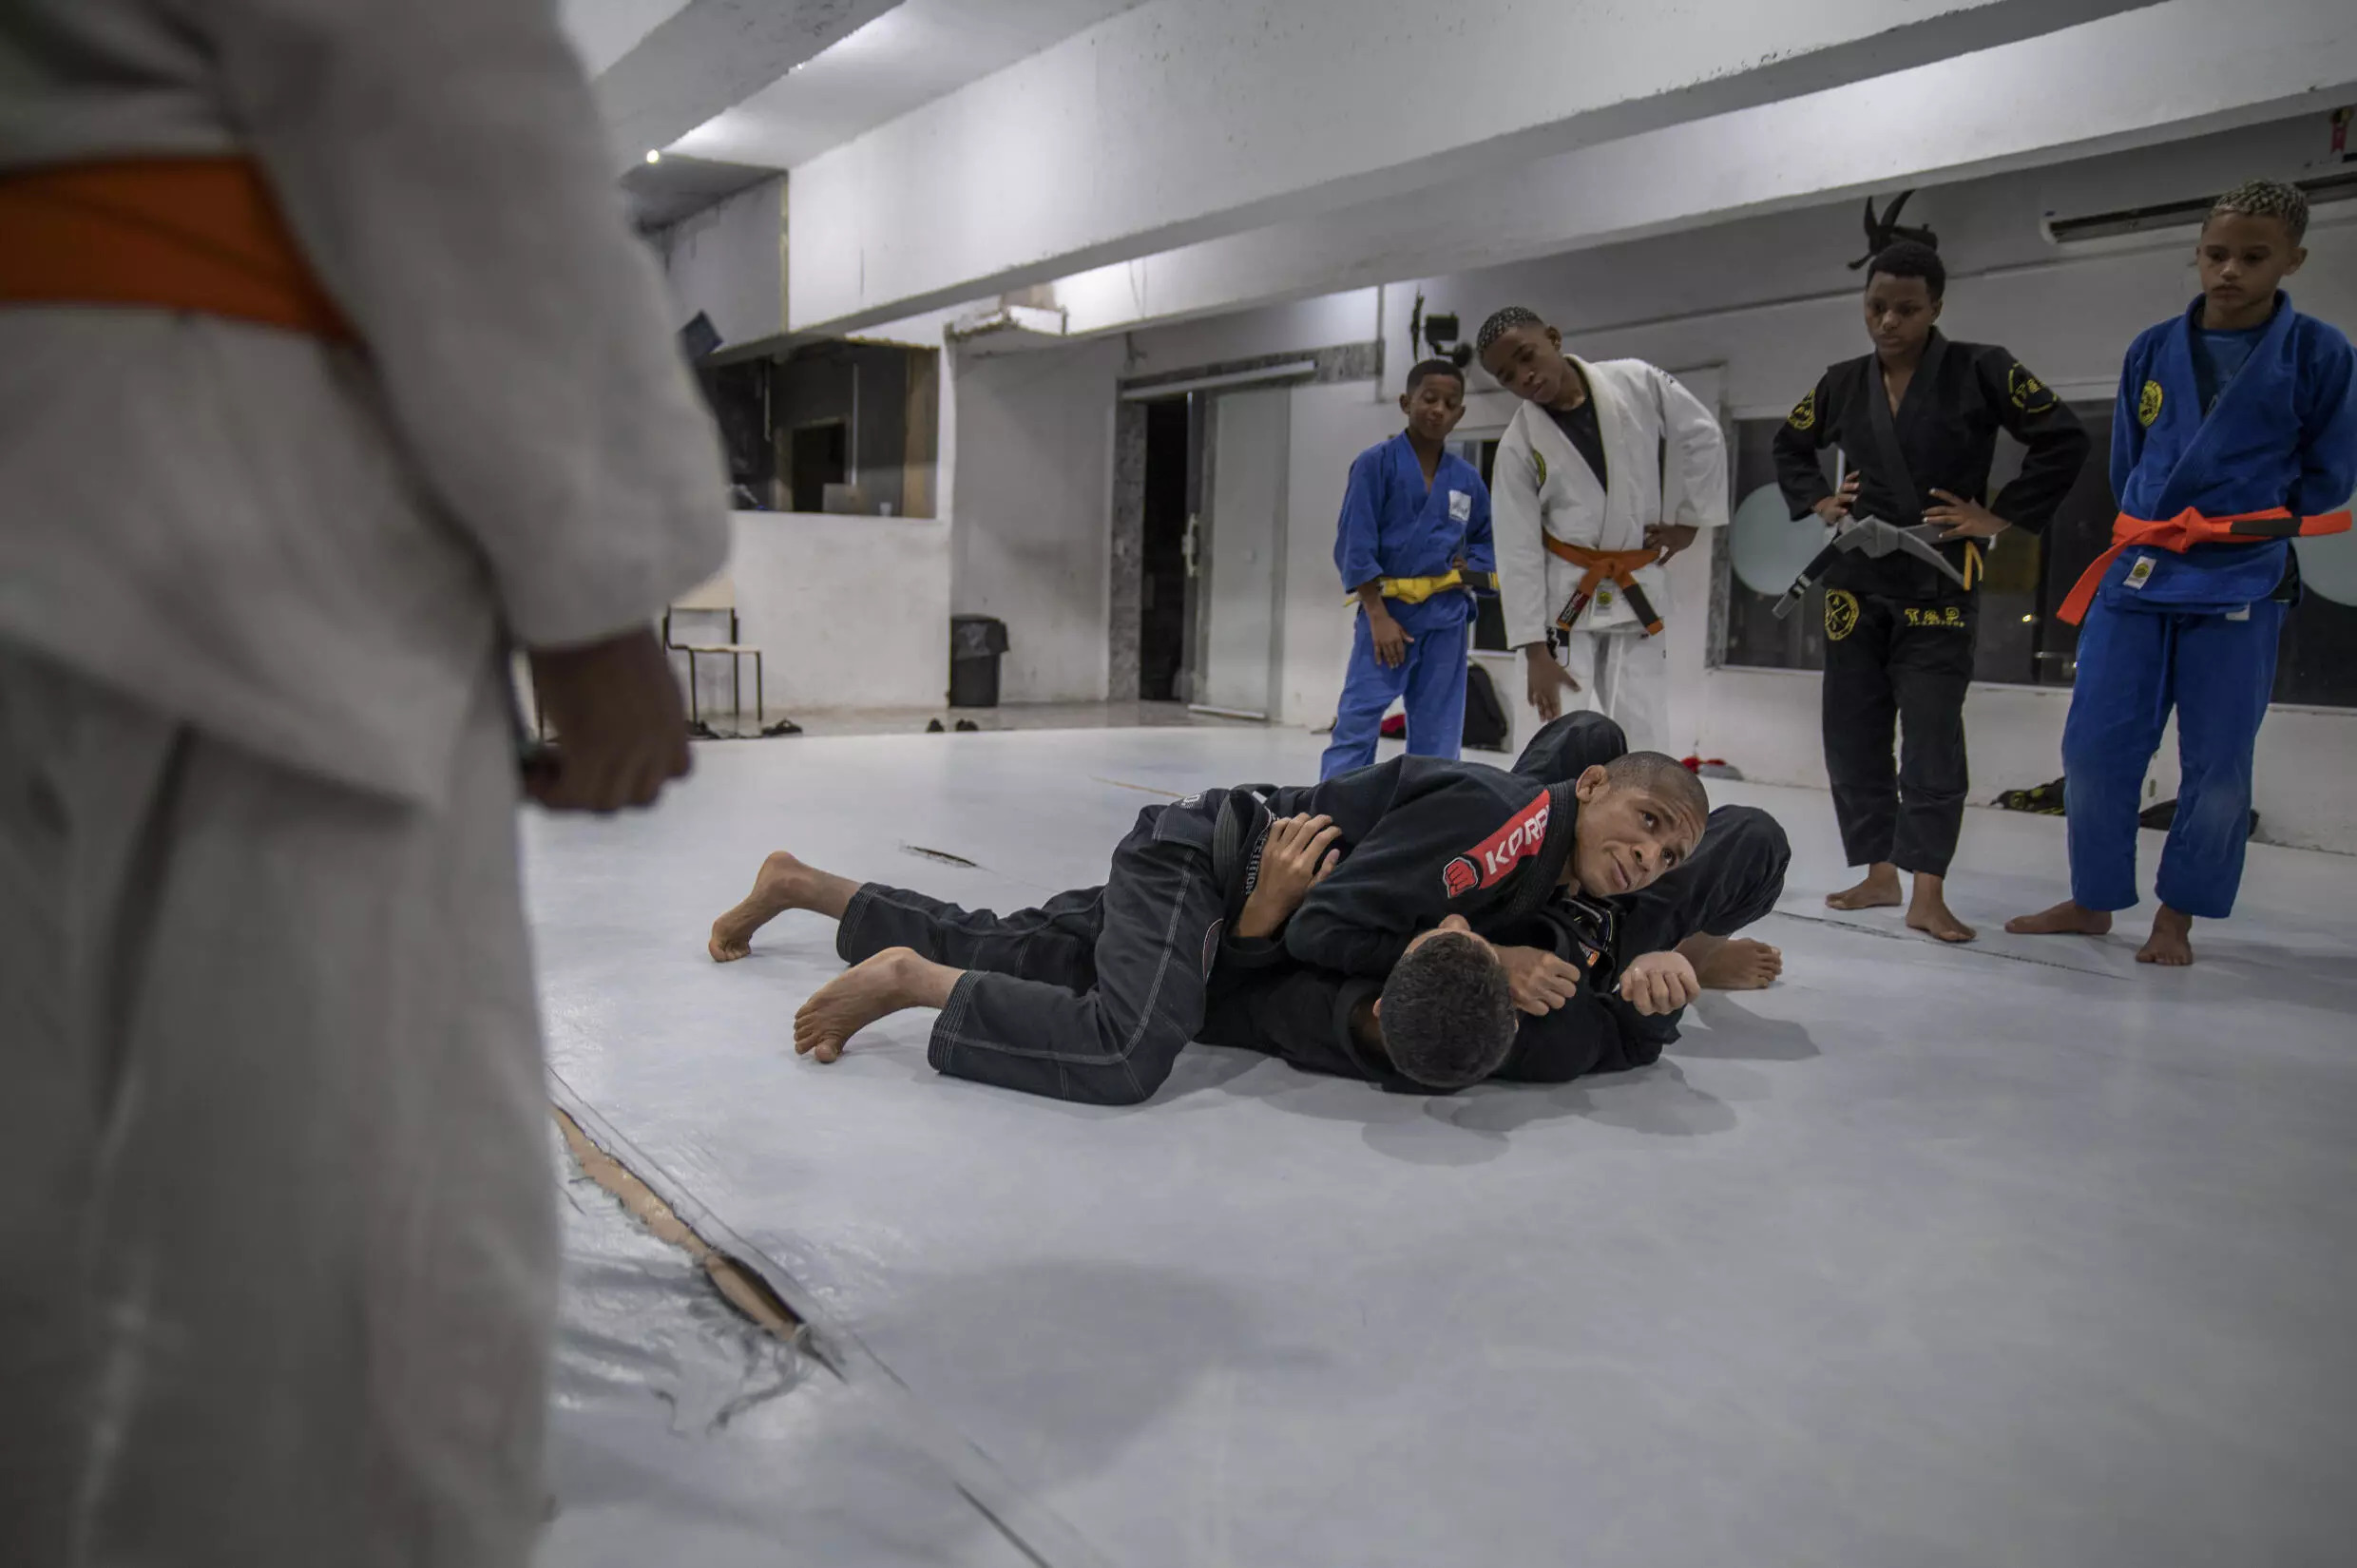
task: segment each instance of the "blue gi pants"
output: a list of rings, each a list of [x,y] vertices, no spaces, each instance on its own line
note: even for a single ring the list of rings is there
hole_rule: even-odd
[[[2089,910],[2119,910],[2138,903],[2136,859],[2141,786],[2174,705],[2178,717],[2181,775],[2177,808],[2160,863],[2156,890],[2162,904],[2196,918],[2218,919],[2230,915],[2242,875],[2252,803],[2254,741],[2270,701],[2285,608],[2279,601],[2254,602],[2244,620],[2209,612],[2115,609],[2098,597],[2079,634],[2075,688],[2063,739],[2072,898]]]
[[[1469,615],[1448,623],[1428,625],[1403,616],[1403,623],[1412,639],[1403,664],[1388,668],[1378,660],[1367,615],[1357,615],[1353,644],[1332,740],[1321,760],[1321,780],[1373,763],[1381,721],[1391,703],[1405,694],[1408,753],[1456,760],[1461,755],[1471,624]]]

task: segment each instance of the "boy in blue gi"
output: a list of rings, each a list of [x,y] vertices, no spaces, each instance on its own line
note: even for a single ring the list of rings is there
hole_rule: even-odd
[[[1363,452],[1352,464],[1340,519],[1334,557],[1345,586],[1356,596],[1362,608],[1331,744],[1321,759],[1321,779],[1371,764],[1382,719],[1391,703],[1406,693],[1407,753],[1453,759],[1461,754],[1473,600],[1471,584],[1496,583],[1488,494],[1476,468],[1444,445],[1464,415],[1464,373],[1445,359],[1414,366],[1400,402],[1408,429]]]
[[[2112,549],[2080,580],[2060,613],[2081,626],[2075,690],[2063,741],[2072,899],[2007,925],[2017,934],[2108,933],[2113,912],[2137,904],[2136,845],[2140,789],[2173,705],[2177,712],[2182,774],[2177,808],[2158,870],[2159,909],[2138,961],[2175,966],[2192,963],[2191,921],[2230,914],[2244,866],[2256,735],[2270,700],[2283,617],[2299,591],[2290,535],[2346,531],[2350,516],[2338,508],[2357,483],[2357,394],[2350,344],[2335,328],[2296,312],[2277,285],[2305,261],[2306,199],[2294,186],[2258,180],[2230,192],[2214,204],[2196,250],[2204,295],[2182,316],[2141,334],[2127,354],[2115,417],[2111,476],[2120,508]]]

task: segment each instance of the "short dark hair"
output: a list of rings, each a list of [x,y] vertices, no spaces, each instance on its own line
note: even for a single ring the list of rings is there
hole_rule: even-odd
[[[2309,200],[2300,187],[2282,182],[2262,179],[2246,182],[2217,198],[2204,222],[2228,215],[2277,220],[2286,227],[2293,247],[2302,244],[2309,222]]]
[[[1931,246],[1913,240],[1903,240],[1891,244],[1876,254],[1868,267],[1868,280],[1877,274],[1897,277],[1917,277],[1924,280],[1930,298],[1936,301],[1944,298],[1947,272],[1939,255]]]
[[[1697,823],[1706,825],[1711,812],[1707,790],[1696,774],[1677,759],[1658,752],[1631,752],[1603,764],[1607,778],[1615,787],[1649,789],[1673,809],[1691,813]]]
[[[1419,362],[1408,373],[1406,385],[1407,393],[1413,394],[1424,380],[1435,376],[1444,376],[1456,380],[1462,389],[1466,385],[1464,372],[1451,361],[1444,358],[1432,358]]]
[[[1453,1091],[1486,1078],[1502,1064],[1515,1042],[1518,1020],[1504,964],[1487,943],[1453,929],[1429,937],[1399,960],[1385,982],[1380,997],[1379,1022],[1386,1050],[1398,1071],[1423,1087]]]
[[[1504,334],[1523,326],[1543,326],[1544,322],[1537,313],[1523,306],[1510,305],[1498,310],[1485,319],[1477,335],[1475,345],[1476,354],[1484,354]]]

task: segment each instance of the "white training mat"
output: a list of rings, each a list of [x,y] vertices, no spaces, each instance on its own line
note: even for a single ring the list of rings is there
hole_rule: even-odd
[[[843,738],[700,746],[698,775],[651,816],[529,821],[530,888],[558,1095],[596,1118],[642,1178],[770,1268],[849,1386],[896,1398],[944,1476],[988,1515],[969,1560],[996,1561],[1009,1539],[1044,1563],[1630,1566],[2322,1564],[2347,1561],[2357,1368],[2347,1319],[2357,1281],[2357,860],[2253,847],[2242,917],[2196,929],[2197,966],[2159,972],[2130,961],[2150,906],[2109,940],[2006,938],[2001,920],[2064,896],[2061,821],[1969,813],[1950,899],[1984,940],[1952,950],[1903,932],[1896,911],[1834,916],[1820,900],[1846,878],[1823,794],[1714,784],[1714,797],[1768,806],[1795,841],[1786,908],[1754,933],[1786,948],[1786,981],[1768,992],[1707,998],[1658,1067],[1552,1089],[1496,1085],[1429,1101],[1308,1076],[1247,1053],[1191,1048],[1164,1091],[1139,1109],[1079,1108],[939,1078],[923,1061],[929,1012],[887,1020],[829,1068],[792,1056],[793,1010],[837,969],[830,922],[788,914],[726,967],[703,954],[710,919],[745,894],[762,852],[783,847],[828,870],[1003,908],[1097,879],[1140,806],[1209,784],[1313,777],[1319,739],[1287,731],[1180,729]],[[780,1469],[764,1518],[836,1506],[820,1477]]]

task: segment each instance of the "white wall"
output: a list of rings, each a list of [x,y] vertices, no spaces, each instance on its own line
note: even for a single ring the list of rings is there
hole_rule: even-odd
[[[786,179],[782,176],[755,185],[661,232],[655,239],[677,306],[678,325],[683,325],[700,310],[708,315],[727,346],[774,337],[784,330],[784,206]]]
[[[943,706],[949,682],[949,525],[936,521],[739,511],[734,515],[729,572],[737,591],[741,641],[763,649],[767,705],[773,715],[849,708]],[[699,660],[700,697],[708,711],[728,703],[727,660]],[[720,641],[726,629],[709,617],[681,615],[674,627],[678,641]],[[753,671],[748,660],[742,679],[748,711],[753,699]]]
[[[952,600],[956,612],[995,615],[1007,622],[1011,647],[1002,663],[1002,700],[1009,702],[1096,700],[1107,696],[1112,436],[1115,390],[1124,354],[1117,340],[989,356],[953,351],[949,371],[955,409],[953,442],[946,452],[953,559]]]
[[[1126,374],[1145,376],[1283,353],[1301,352],[1374,341],[1381,333],[1379,290],[1369,288],[1131,333],[1126,339],[1129,351]],[[1057,301],[1079,318],[1091,302],[1078,279],[1066,279],[1057,284]]]

